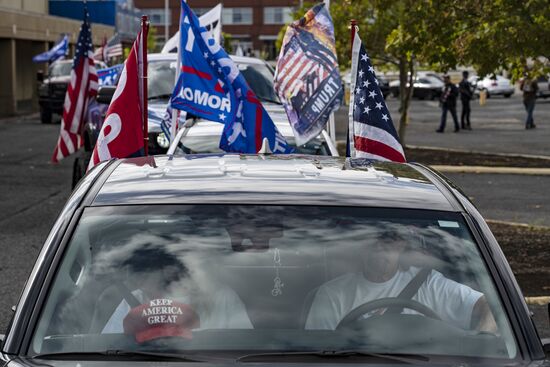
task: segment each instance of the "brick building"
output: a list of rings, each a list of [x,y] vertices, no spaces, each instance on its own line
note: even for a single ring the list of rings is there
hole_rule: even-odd
[[[240,46],[246,54],[271,59],[276,58],[275,43],[281,27],[292,20],[291,15],[294,7],[299,4],[300,0],[188,0],[188,3],[197,15],[201,15],[223,1],[222,26],[222,31],[231,36],[231,44],[233,53]],[[144,13],[149,15],[151,22],[157,29],[157,44],[162,45],[165,41],[165,0],[134,0],[135,6],[141,9]],[[169,38],[178,31],[180,8],[180,0],[168,0],[168,10]]]

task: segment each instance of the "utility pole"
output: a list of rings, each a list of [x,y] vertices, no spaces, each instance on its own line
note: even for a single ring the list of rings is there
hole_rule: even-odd
[[[167,42],[169,38],[169,0],[165,0],[165,38],[165,42]]]

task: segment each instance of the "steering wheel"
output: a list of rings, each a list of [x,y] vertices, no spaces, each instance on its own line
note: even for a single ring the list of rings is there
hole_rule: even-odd
[[[338,330],[348,328],[360,317],[368,312],[382,308],[405,308],[414,310],[426,316],[436,320],[441,320],[441,318],[431,309],[423,304],[411,299],[406,299],[395,297],[387,297],[370,301],[358,306],[349,312],[339,323],[335,329]]]

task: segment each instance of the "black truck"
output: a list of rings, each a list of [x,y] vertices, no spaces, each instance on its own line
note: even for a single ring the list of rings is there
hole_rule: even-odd
[[[41,123],[48,124],[52,122],[52,113],[62,115],[65,96],[68,84],[70,81],[70,74],[72,67],[72,60],[61,60],[55,62],[49,66],[47,75],[45,76],[40,71],[37,75],[38,85],[38,94],[40,110]],[[99,69],[107,67],[102,61],[95,61],[95,68]]]

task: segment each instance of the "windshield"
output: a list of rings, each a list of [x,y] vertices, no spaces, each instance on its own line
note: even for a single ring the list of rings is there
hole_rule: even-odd
[[[457,356],[508,359],[517,356],[516,344],[497,292],[478,249],[461,216],[457,213],[349,207],[231,205],[201,205],[143,206],[86,208],[64,254],[39,319],[29,354],[81,352],[97,352],[109,350],[220,354],[234,358],[248,354],[272,352],[353,351],[431,356]],[[410,291],[414,279],[421,279],[414,290]]]
[[[259,99],[263,101],[279,103],[279,100],[274,90],[273,77],[272,71],[264,64],[250,64],[240,63],[242,64],[237,64],[239,69],[243,75],[247,82]]]
[[[176,64],[175,60],[150,60],[148,67],[148,95],[149,99],[169,99],[174,88]],[[273,85],[273,75],[270,69],[266,65],[260,64],[237,64],[239,69],[249,84],[260,100],[265,101],[278,103],[279,101],[275,93]]]
[[[173,91],[175,82],[176,62],[172,60],[165,60],[161,61],[157,60],[151,60],[148,64],[148,99],[169,99]]]
[[[52,64],[49,69],[49,76],[52,77],[65,76],[69,76],[72,68],[72,63],[70,62],[59,62]]]

